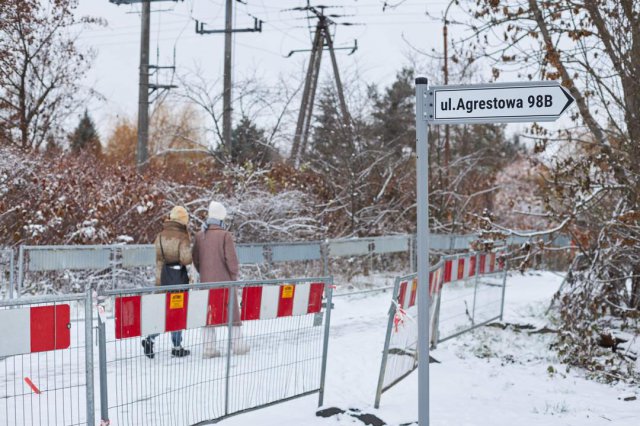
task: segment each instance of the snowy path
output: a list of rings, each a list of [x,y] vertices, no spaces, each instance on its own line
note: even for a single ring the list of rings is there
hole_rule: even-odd
[[[634,393],[629,387],[603,385],[583,378],[580,372],[565,373],[565,368],[558,363],[554,352],[549,350],[550,336],[521,334],[490,328],[483,329],[442,344],[433,354],[442,364],[431,364],[431,426],[505,426],[522,425],[569,426],[598,425],[635,426],[640,424],[640,400],[626,402],[618,398]],[[381,409],[377,411],[372,408],[390,296],[386,293],[368,297],[336,299],[336,308],[333,313],[326,396],[326,407],[357,408],[376,415],[392,426],[417,420],[417,374],[414,373],[382,397]],[[506,296],[505,317],[506,322],[540,324],[551,297],[561,282],[560,276],[550,273],[509,277]],[[235,426],[258,424],[262,426],[351,425],[362,423],[346,416],[323,419],[315,417],[317,398],[312,396],[221,421],[220,425]],[[548,374],[549,365],[558,373]]]

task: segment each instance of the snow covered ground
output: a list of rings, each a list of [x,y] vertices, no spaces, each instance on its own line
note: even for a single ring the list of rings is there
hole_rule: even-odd
[[[503,426],[524,425],[567,426],[598,425],[635,426],[640,424],[640,390],[623,385],[609,386],[586,380],[579,370],[566,371],[566,366],[560,365],[554,352],[548,348],[553,336],[492,328],[483,328],[442,344],[431,354],[442,363],[431,365],[431,426]],[[376,415],[391,426],[417,421],[417,371],[383,395],[380,410],[372,409],[379,367],[390,294],[385,293],[336,299],[332,322],[325,406],[359,410]],[[543,326],[545,310],[563,278],[555,274],[547,272],[522,276],[518,274],[510,276],[507,282],[505,322]],[[364,424],[344,414],[325,419],[315,417],[317,397],[310,396],[225,420],[219,423],[226,426],[262,425],[266,426],[299,425],[360,425]],[[623,401],[629,395],[636,395],[636,401]]]

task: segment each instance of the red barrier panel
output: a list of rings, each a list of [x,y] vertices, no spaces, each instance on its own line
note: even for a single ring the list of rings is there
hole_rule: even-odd
[[[120,297],[115,299],[115,331],[116,339],[120,339],[133,337],[137,337],[141,335],[141,317],[140,313],[141,309],[141,296],[130,296],[128,297]]]
[[[284,317],[291,316],[293,312],[295,289],[295,285],[280,285],[280,290],[278,308],[278,317]]]
[[[223,288],[219,289],[211,289],[209,292],[208,311],[207,318],[207,325],[217,325],[226,324],[228,321],[228,314],[229,292],[229,288]]]
[[[31,352],[41,352],[68,348],[70,345],[70,330],[71,326],[70,319],[70,305],[54,305],[50,306],[32,307],[30,324]]]
[[[317,313],[321,311],[322,305],[322,300],[325,286],[324,283],[312,283],[310,288],[309,303],[308,309],[307,313]]]
[[[179,292],[175,293],[167,293],[166,298],[166,317],[165,332],[182,330],[187,328],[188,292]]]

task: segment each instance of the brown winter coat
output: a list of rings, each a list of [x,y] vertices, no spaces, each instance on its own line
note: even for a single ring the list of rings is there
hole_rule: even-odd
[[[164,222],[162,231],[156,238],[155,242],[156,260],[156,285],[160,285],[160,278],[164,262],[171,264],[179,263],[186,266],[192,263],[191,244],[190,237],[188,232],[186,226],[178,222],[169,220]],[[162,249],[159,241],[162,240]],[[163,258],[163,251],[165,257]]]
[[[210,225],[207,230],[199,232],[196,236],[192,254],[194,265],[200,276],[200,282],[204,283],[236,281],[238,277],[239,268],[239,264],[235,246],[231,233],[215,225]],[[233,312],[234,323],[235,327],[241,325],[237,289],[235,292],[235,304]]]
[[[201,231],[196,235],[192,255],[193,262],[196,269],[200,275],[200,282],[205,283],[233,281],[237,281],[239,269],[239,264],[235,246],[231,233],[215,225],[210,225],[206,231]]]

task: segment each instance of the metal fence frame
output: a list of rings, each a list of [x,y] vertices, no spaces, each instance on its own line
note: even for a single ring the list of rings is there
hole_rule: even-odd
[[[322,241],[254,243],[236,245],[241,265],[271,265],[276,262],[317,261],[321,263],[322,275],[327,276],[331,274],[331,259],[365,256],[373,259],[374,255],[401,253],[408,253],[410,272],[416,271],[416,239],[414,234],[399,234],[386,236],[363,238],[333,239]],[[115,288],[117,268],[150,267],[155,266],[155,250],[153,245],[147,244],[128,245],[124,244],[115,245],[69,246],[20,246],[18,257],[18,276],[12,287],[19,298],[24,288],[25,274],[32,271],[29,265],[24,262],[31,259],[31,253],[48,251],[50,257],[55,257],[58,251],[75,252],[75,262],[81,263],[83,257],[90,256],[98,251],[110,251],[110,262],[102,261],[101,265],[105,270],[111,268],[111,287]],[[454,234],[430,234],[430,246],[432,250],[451,251],[468,249],[470,243],[478,238],[475,234],[458,235]],[[96,268],[66,268],[64,263],[37,271],[57,271],[68,269],[90,271]],[[546,235],[546,241],[558,245],[568,245],[570,241],[562,236],[552,239]],[[506,241],[507,245],[527,242],[528,238],[511,236]]]
[[[86,424],[91,425],[95,424],[94,381],[93,337],[93,300],[91,291],[86,291],[85,293],[79,294],[59,296],[46,296],[17,299],[4,301],[0,301],[0,309],[6,310],[10,310],[27,307],[41,307],[56,306],[67,303],[84,303],[84,318],[79,317],[74,319],[72,317],[70,322],[83,323],[84,327],[84,344],[85,370],[84,374],[78,373],[78,376],[84,375],[85,380],[84,385],[72,386],[70,379],[67,387],[65,385],[64,375],[62,381],[63,385],[61,387],[57,386],[54,378],[54,390],[47,389],[43,392],[62,392],[65,396],[65,390],[68,389],[70,396],[72,387],[84,388],[83,392],[79,389],[77,393],[84,392],[85,396],[86,412]],[[4,358],[0,358],[0,361],[5,362],[9,359],[15,357],[27,358],[31,366],[28,368],[32,369],[32,358],[37,354],[39,364],[40,355],[45,354],[45,359],[48,359],[48,353],[55,353],[69,349],[75,349],[80,350],[82,346],[68,347],[70,348],[27,353],[16,355],[10,355]],[[6,412],[8,415],[9,409],[8,402],[11,397],[27,397],[23,394],[10,396],[6,394]],[[24,381],[32,388],[34,392],[39,394],[42,392],[27,381],[27,376]],[[57,410],[54,410],[55,424],[61,424]],[[25,424],[25,414],[23,409],[22,424]],[[39,415],[40,421],[38,424],[42,424],[41,412]],[[50,421],[49,411],[47,408],[47,417]],[[31,424],[37,424],[32,417]],[[65,416],[65,411],[61,409],[63,417]],[[14,326],[25,325],[23,324],[11,324]],[[55,406],[58,404],[56,395]],[[64,363],[64,355],[61,355]],[[24,360],[21,367],[24,368]],[[48,398],[45,403],[49,404]],[[79,306],[77,312],[81,311]],[[77,420],[82,421],[79,417]],[[37,377],[37,381],[41,381]],[[55,343],[55,337],[53,339]]]
[[[395,279],[392,295],[392,302],[389,309],[387,326],[378,381],[376,391],[376,397],[374,407],[379,408],[380,401],[382,393],[389,389],[412,373],[417,367],[417,357],[414,361],[414,367],[394,380],[391,384],[384,386],[384,380],[388,362],[388,358],[394,321],[396,315],[397,309],[396,301],[398,300],[401,282],[417,279],[417,273],[412,273]],[[431,317],[429,320],[431,332],[430,334],[432,342],[435,336],[434,330],[437,330],[437,319],[438,311],[436,307],[435,311],[431,310]],[[433,295],[431,301],[437,306],[439,302],[439,282],[435,283],[435,299]],[[443,268],[444,264],[443,259],[430,268],[429,273],[434,273],[438,270]]]
[[[474,292],[473,305],[471,317],[471,326],[443,337],[441,337],[440,326],[440,303],[438,303],[437,312],[437,326],[435,330],[438,337],[432,344],[432,348],[436,349],[438,344],[442,343],[477,329],[497,320],[502,321],[503,317],[506,286],[507,270],[507,264],[505,260],[505,265],[503,270],[493,272],[493,273],[476,274],[473,278],[474,284]],[[500,312],[496,315],[484,320],[479,323],[476,323],[476,305],[478,285],[480,284],[481,277],[497,277],[502,275],[501,295],[500,302]]]
[[[452,278],[450,282],[472,280],[474,284],[474,294],[471,318],[471,326],[450,335],[440,337],[440,321],[443,281],[430,284],[435,286],[431,300],[433,314],[429,320],[430,334],[430,345],[434,350],[438,344],[472,331],[497,320],[502,321],[503,316],[507,274],[508,272],[507,263],[504,259],[502,268],[493,272],[486,271],[480,274],[480,264],[481,252],[458,255],[444,256],[436,265],[432,266],[429,272],[434,273],[439,270],[444,275],[446,261],[457,261],[460,257],[475,256],[474,275],[461,280]],[[397,311],[397,302],[399,297],[400,283],[416,278],[418,274],[414,273],[395,278],[392,295],[392,301],[389,308],[387,325],[379,375],[376,391],[374,407],[379,408],[382,394],[412,373],[417,368],[417,364],[385,387],[384,381],[387,368],[390,345],[395,316]],[[500,309],[499,314],[475,324],[476,297],[480,277],[495,276],[502,274]]]
[[[109,407],[108,402],[110,391],[107,378],[107,345],[104,303],[107,298],[125,295],[140,295],[156,293],[167,293],[179,291],[183,292],[195,290],[230,289],[235,289],[256,286],[276,286],[293,284],[297,285],[308,283],[323,283],[325,301],[322,305],[325,311],[320,313],[324,328],[322,332],[322,345],[321,366],[319,387],[313,390],[282,399],[236,411],[231,410],[229,406],[231,352],[232,328],[234,324],[234,307],[236,300],[236,291],[229,291],[229,298],[227,304],[228,319],[227,326],[227,339],[225,385],[225,406],[224,415],[219,417],[203,421],[197,424],[210,424],[219,422],[223,419],[301,397],[317,393],[319,399],[318,403],[321,407],[324,402],[327,359],[332,305],[333,277],[323,277],[319,278],[300,278],[288,279],[196,284],[122,290],[105,290],[98,297],[98,342],[100,385],[100,411],[103,424],[109,424]],[[318,325],[315,320],[319,314],[315,314],[314,326]]]

